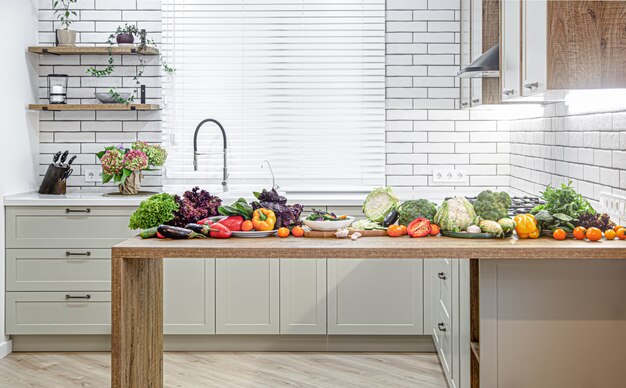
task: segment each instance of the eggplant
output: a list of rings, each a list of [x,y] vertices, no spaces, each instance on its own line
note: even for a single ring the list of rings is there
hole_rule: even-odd
[[[189,229],[174,226],[166,225],[161,225],[157,228],[157,232],[166,238],[175,239],[184,239],[201,238],[205,238],[205,236],[194,231]]]
[[[398,211],[394,209],[389,213],[387,215],[384,219],[383,224],[383,226],[387,227],[393,224],[397,221],[399,217],[399,213]]]
[[[141,231],[139,234],[139,236],[143,239],[147,239],[156,237],[158,227],[154,227],[152,228],[146,229]]]
[[[209,225],[203,225],[195,223],[190,223],[185,226],[185,229],[188,229],[205,236],[209,236],[211,228]]]

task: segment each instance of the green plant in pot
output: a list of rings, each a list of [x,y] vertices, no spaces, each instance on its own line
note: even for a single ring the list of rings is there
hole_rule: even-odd
[[[103,69],[99,69],[95,66],[89,67],[87,73],[95,77],[105,77],[114,73],[115,69],[115,61],[112,52],[112,46],[124,44],[132,44],[135,40],[135,38],[139,38],[139,43],[137,46],[137,51],[139,63],[136,74],[133,78],[135,85],[133,92],[129,94],[120,92],[114,89],[109,89],[107,99],[111,102],[127,104],[134,102],[137,97],[138,90],[141,85],[140,79],[144,73],[146,61],[143,54],[149,49],[155,50],[158,56],[159,60],[164,72],[170,74],[176,71],[166,63],[154,40],[148,38],[145,30],[140,30],[134,25],[125,24],[124,26],[118,26],[115,32],[110,35],[107,41],[109,57],[107,66]]]
[[[71,6],[79,1],[77,0],[55,0],[53,4],[54,13],[61,24],[62,29],[56,29],[56,41],[59,46],[75,46],[76,40],[76,31],[69,29],[69,27],[73,22],[72,17],[77,17],[76,11],[71,10]]]
[[[141,187],[142,171],[151,171],[163,165],[167,158],[167,151],[159,145],[150,145],[141,141],[137,141],[132,144],[131,148],[126,148],[122,146],[110,146],[101,151],[96,154],[100,160],[102,168],[102,182],[107,183],[112,180],[118,184],[119,193],[126,195],[134,195],[139,193]]]

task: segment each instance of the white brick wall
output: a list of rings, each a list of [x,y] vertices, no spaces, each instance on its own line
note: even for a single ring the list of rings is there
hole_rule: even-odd
[[[84,179],[85,167],[100,165],[94,153],[109,145],[128,144],[138,139],[154,143],[161,143],[161,112],[87,112],[40,112],[40,175],[44,174],[55,152],[67,150],[79,156],[74,163],[74,173],[67,182],[72,191],[103,191],[101,183],[86,183]],[[77,21],[70,27],[78,31],[77,43],[83,45],[103,45],[117,26],[127,23],[147,30],[149,38],[159,43],[161,39],[161,1],[155,0],[79,0],[76,6]],[[51,73],[69,74],[68,91],[68,103],[96,103],[94,92],[105,92],[114,87],[121,91],[131,91],[134,86],[133,78],[138,68],[137,58],[132,56],[114,56],[116,70],[110,77],[94,78],[85,73],[90,65],[105,65],[108,59],[106,55],[61,56],[41,55],[39,73],[40,77],[39,92],[40,102],[47,103],[47,75]],[[147,103],[161,103],[161,73],[157,57],[147,55],[145,70],[141,82],[146,85]],[[39,0],[39,44],[54,44],[55,30],[59,25],[53,13],[53,0]],[[146,172],[143,186],[149,190],[159,190],[161,186],[161,172]]]

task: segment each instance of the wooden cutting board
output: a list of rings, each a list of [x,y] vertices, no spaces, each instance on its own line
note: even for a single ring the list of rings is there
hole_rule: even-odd
[[[335,231],[305,231],[304,237],[313,238],[336,238]],[[349,230],[349,236],[355,232],[361,233],[361,237],[375,237],[386,236],[387,234],[386,230]]]

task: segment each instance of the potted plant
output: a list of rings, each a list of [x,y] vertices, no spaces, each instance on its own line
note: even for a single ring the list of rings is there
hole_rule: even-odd
[[[103,183],[107,183],[111,181],[118,182],[119,193],[126,195],[133,195],[138,194],[141,186],[142,175],[141,171],[151,171],[154,167],[158,167],[162,166],[167,158],[167,151],[159,145],[150,145],[142,141],[138,141],[133,143],[130,149],[122,146],[111,146],[96,154],[100,160],[102,167],[102,179]]]
[[[69,26],[73,23],[72,16],[77,16],[76,12],[70,9],[72,5],[78,2],[78,0],[54,0],[54,12],[63,27],[62,29],[56,29],[56,41],[59,46],[75,46],[76,38],[76,31],[69,29]]]
[[[174,73],[175,69],[168,65],[165,61],[154,40],[147,38],[145,30],[139,30],[136,26],[125,24],[123,27],[119,25],[114,33],[110,34],[108,39],[109,49],[109,55],[107,68],[99,69],[94,66],[88,68],[87,73],[94,77],[103,77],[111,75],[115,69],[114,58],[112,52],[112,47],[116,44],[126,44],[126,42],[134,42],[135,37],[139,38],[140,42],[137,46],[137,50],[139,62],[136,75],[133,78],[135,84],[135,88],[130,96],[126,97],[120,92],[110,88],[109,95],[106,99],[116,103],[129,104],[133,102],[141,85],[140,80],[145,69],[145,60],[142,54],[147,48],[151,48],[155,49],[164,72],[170,74]],[[104,102],[100,97],[96,96],[100,101]],[[131,39],[126,35],[132,35]]]

